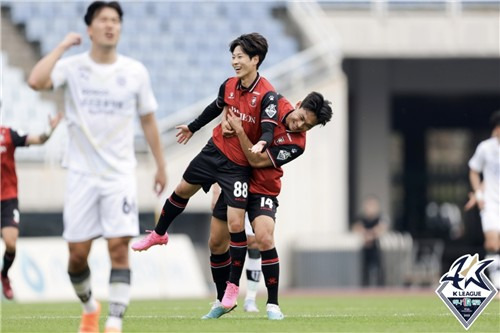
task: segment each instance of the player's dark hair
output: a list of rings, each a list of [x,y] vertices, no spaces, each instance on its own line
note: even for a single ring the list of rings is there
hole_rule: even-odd
[[[122,21],[123,11],[120,5],[117,1],[112,1],[108,2],[102,1],[94,1],[88,6],[87,11],[84,17],[84,20],[87,26],[90,26],[94,18],[102,9],[107,7],[108,8],[115,9],[119,15],[120,21]]]
[[[309,111],[313,112],[316,116],[319,124],[324,125],[331,120],[333,112],[331,106],[331,102],[324,99],[323,95],[317,92],[310,92],[304,99],[301,103],[301,107]]]
[[[493,127],[500,126],[500,110],[496,110],[492,115],[490,119],[491,124]]]
[[[245,54],[247,54],[251,59],[255,56],[259,56],[259,61],[257,65],[257,70],[265,59],[268,49],[268,44],[266,38],[259,34],[254,32],[255,33],[245,34],[241,35],[230,43],[230,52],[233,53],[234,49],[238,46],[240,46]]]

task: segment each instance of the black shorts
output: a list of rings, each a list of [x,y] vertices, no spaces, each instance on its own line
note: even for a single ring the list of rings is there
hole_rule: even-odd
[[[228,206],[237,208],[246,209],[248,198],[248,193],[249,181],[251,174],[251,168],[246,166],[241,166],[231,161],[219,151],[211,139],[210,139],[207,144],[197,156],[191,161],[183,176],[184,180],[191,184],[201,185],[204,191],[208,192],[213,183],[218,183],[225,196],[225,201]]]
[[[19,219],[18,198],[13,199],[1,200],[1,228],[8,227],[14,227],[19,228]]]
[[[271,196],[260,194],[254,194],[250,193],[247,207],[248,217],[251,222],[255,220],[259,216],[263,215],[271,217],[275,222],[276,218],[276,214],[279,204],[278,200],[276,196]],[[214,207],[212,215],[216,218],[227,222],[227,207],[224,200],[225,197],[221,193]]]

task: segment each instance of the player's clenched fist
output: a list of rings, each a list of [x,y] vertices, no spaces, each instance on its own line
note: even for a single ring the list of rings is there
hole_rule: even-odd
[[[80,45],[82,41],[82,38],[80,34],[73,32],[69,32],[62,41],[60,45],[67,49],[73,46]]]

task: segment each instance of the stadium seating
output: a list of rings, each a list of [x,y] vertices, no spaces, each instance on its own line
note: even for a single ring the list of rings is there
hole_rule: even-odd
[[[48,129],[48,115],[54,115],[56,111],[56,107],[54,103],[42,100],[39,93],[32,90],[25,82],[25,75],[21,69],[9,66],[6,54],[1,52],[2,64],[2,84],[1,88],[2,92],[2,117],[1,121],[2,125],[8,126],[25,133],[42,133]],[[21,149],[16,151],[16,154],[25,159],[38,159],[44,155],[44,147],[32,147],[29,152]]]
[[[284,6],[283,2],[271,1],[254,3],[230,2],[123,2],[124,15],[121,41],[118,49],[122,53],[142,61],[149,69],[153,87],[160,105],[158,117],[163,117],[207,97],[216,96],[220,84],[233,73],[230,66],[229,42],[241,34],[256,31],[260,32],[268,39],[270,47],[268,56],[261,69],[265,69],[298,52],[300,46],[295,38],[286,34],[285,23],[273,16],[273,8]],[[68,2],[26,2],[8,1],[3,4],[10,7],[12,20],[17,24],[24,25],[27,41],[39,42],[42,55],[51,51],[68,31],[76,31],[85,36],[86,32],[82,16],[89,2],[72,1]],[[71,49],[64,56],[72,55],[87,50],[90,44],[88,38],[84,38],[82,46]]]

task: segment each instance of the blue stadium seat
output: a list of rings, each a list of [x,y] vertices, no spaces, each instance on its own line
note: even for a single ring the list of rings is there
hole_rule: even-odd
[[[119,52],[143,62],[151,73],[151,79],[157,98],[164,103],[157,116],[162,117],[207,96],[216,96],[220,84],[228,77],[234,75],[231,65],[231,56],[229,52],[229,43],[243,33],[260,32],[268,39],[270,45],[269,54],[262,68],[267,68],[299,51],[298,41],[285,34],[284,23],[273,17],[273,8],[284,5],[279,1],[246,2],[236,1],[226,2],[138,1],[130,2],[121,2],[124,12],[121,41],[118,47]],[[12,19],[17,24],[24,24],[27,40],[40,42],[41,52],[45,54],[53,49],[69,31],[76,31],[83,35],[83,45],[71,48],[64,56],[75,54],[88,49],[90,45],[83,20],[83,16],[90,1],[71,0],[62,2],[4,2],[4,5],[10,6]]]

